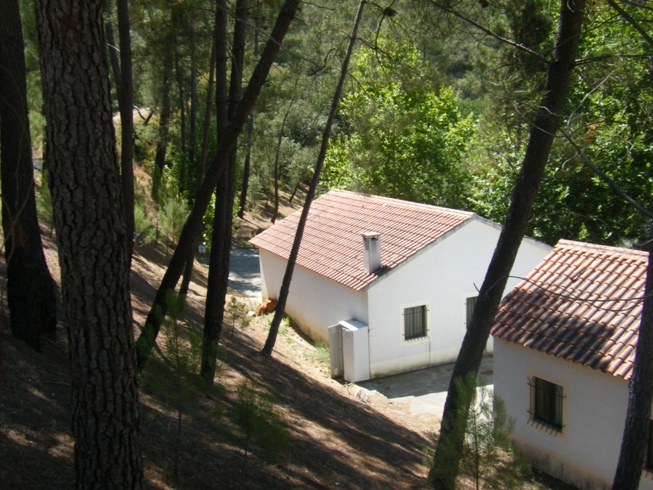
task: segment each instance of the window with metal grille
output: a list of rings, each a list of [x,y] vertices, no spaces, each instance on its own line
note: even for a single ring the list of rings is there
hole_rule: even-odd
[[[404,308],[404,336],[405,340],[409,340],[418,338],[425,337],[427,332],[426,317],[426,312],[427,310],[425,305],[420,306]]]
[[[653,421],[649,421],[649,425],[647,435],[647,441],[645,463],[645,469],[649,472],[653,472]]]
[[[529,380],[529,384],[531,391],[531,404],[530,411],[531,421],[556,431],[561,432],[563,427],[563,387],[554,383],[535,377]]]
[[[479,297],[475,296],[474,297],[470,297],[466,299],[466,323],[468,329],[471,322],[473,312],[478,298]]]

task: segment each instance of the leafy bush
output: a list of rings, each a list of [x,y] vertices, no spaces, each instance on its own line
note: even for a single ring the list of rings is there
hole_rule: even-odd
[[[242,430],[244,437],[243,445],[244,451],[241,474],[241,488],[244,479],[247,459],[253,441],[262,449],[264,458],[271,462],[278,462],[282,455],[288,451],[290,444],[290,432],[285,422],[276,407],[272,394],[266,391],[257,389],[257,385],[252,380],[247,380],[239,385],[237,392],[237,403],[235,409],[235,422]]]
[[[308,354],[308,358],[322,364],[330,365],[330,354],[328,346],[320,342],[318,342],[314,345],[314,349]]]
[[[175,246],[180,235],[184,224],[189,212],[188,206],[182,197],[178,196],[176,197],[169,197],[157,213],[157,218],[160,225],[160,229],[162,234],[169,242],[171,246]]]
[[[145,244],[154,241],[156,234],[156,232],[151,220],[146,211],[142,201],[137,199],[135,202],[134,215],[134,221],[135,241],[140,244]]]
[[[37,212],[40,219],[44,222],[51,226],[53,223],[53,209],[50,190],[48,183],[49,176],[46,170],[44,169],[41,176],[40,184],[37,188],[36,198]]]
[[[515,421],[507,415],[504,402],[486,388],[481,380],[481,388],[477,389],[475,376],[471,373],[466,380],[457,379],[456,384],[462,399],[470,400],[470,407],[466,415],[462,409],[457,415],[457,430],[464,430],[464,443],[459,465],[459,478],[469,478],[474,484],[476,489],[485,488],[519,488],[525,479],[529,477],[530,467],[517,455],[512,446],[509,436]],[[425,465],[432,466],[434,452],[431,447],[424,450],[426,457]],[[438,437],[434,434],[433,439],[436,446],[438,442]],[[455,460],[454,450],[451,449],[451,460]]]

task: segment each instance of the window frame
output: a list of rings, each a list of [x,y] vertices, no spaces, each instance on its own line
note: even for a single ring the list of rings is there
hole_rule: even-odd
[[[476,305],[478,299],[478,295],[474,296],[467,296],[465,300],[465,324],[467,330],[471,322],[472,317],[474,309]]]
[[[653,473],[653,420],[649,420],[649,424],[648,429],[646,450],[644,462],[644,470],[649,473]]]
[[[531,400],[529,410],[530,417],[529,422],[541,428],[544,428],[557,433],[562,433],[564,426],[564,386],[537,376],[529,377],[530,397]]]
[[[429,309],[427,304],[416,304],[411,306],[406,306],[402,308],[403,340],[406,342],[412,342],[428,338],[429,326],[428,317]],[[418,325],[419,331],[412,325],[408,326],[409,318],[415,319],[418,315],[422,318],[418,321],[422,325]],[[409,328],[413,331],[409,337]]]

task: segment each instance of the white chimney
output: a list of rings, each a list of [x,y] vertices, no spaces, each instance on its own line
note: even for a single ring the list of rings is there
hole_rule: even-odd
[[[363,261],[364,271],[368,274],[374,272],[381,267],[380,233],[374,232],[367,232],[362,233],[363,241]]]

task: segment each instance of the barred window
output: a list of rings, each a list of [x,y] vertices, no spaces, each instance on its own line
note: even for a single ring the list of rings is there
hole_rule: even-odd
[[[468,329],[471,322],[471,321],[474,309],[475,308],[478,297],[479,296],[473,296],[475,297],[470,297],[466,299],[466,323]]]
[[[649,421],[647,436],[647,441],[645,463],[645,469],[650,472],[653,472],[653,421]]]
[[[531,391],[531,404],[530,411],[531,421],[558,432],[562,432],[563,424],[563,387],[554,383],[535,377],[529,380],[529,384]]]
[[[405,340],[417,339],[418,338],[425,337],[427,333],[427,328],[426,315],[427,309],[425,305],[406,308],[404,310],[404,336]]]

